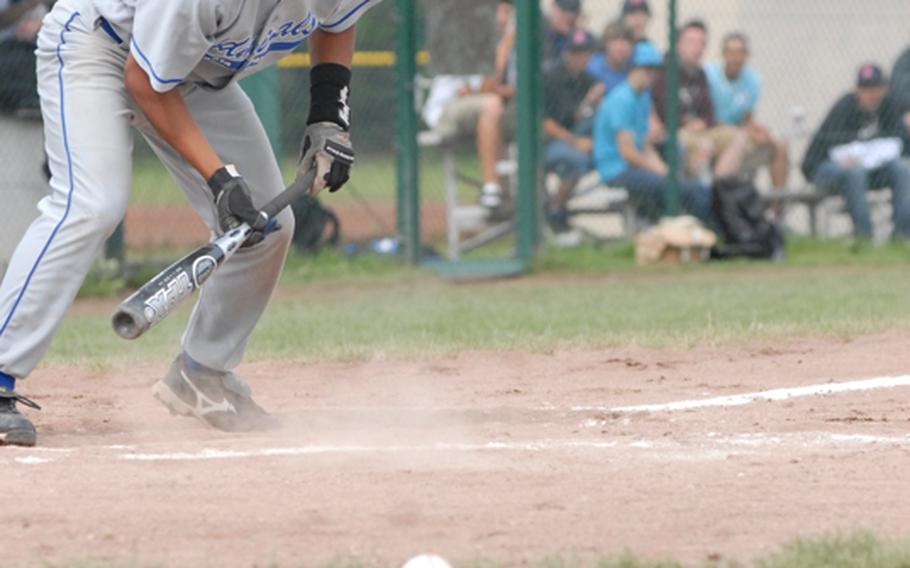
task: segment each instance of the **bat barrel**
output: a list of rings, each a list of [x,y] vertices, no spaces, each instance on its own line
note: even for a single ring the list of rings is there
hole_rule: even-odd
[[[114,315],[112,321],[113,328],[117,335],[124,339],[130,340],[137,339],[152,326],[141,311],[137,311],[130,306],[122,305]]]

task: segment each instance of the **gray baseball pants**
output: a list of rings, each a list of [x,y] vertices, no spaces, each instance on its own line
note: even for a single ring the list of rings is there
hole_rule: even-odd
[[[40,214],[24,235],[12,258],[0,288],[0,371],[17,378],[27,377],[47,351],[54,334],[102,246],[125,215],[131,184],[133,126],[140,131],[182,188],[193,207],[213,232],[217,225],[212,196],[201,176],[157,135],[125,91],[123,72],[128,52],[97,26],[96,16],[78,12],[70,0],[60,0],[46,19],[38,40],[38,80],[45,134],[46,150],[52,175],[50,194],[38,204]],[[199,363],[217,370],[229,370],[240,362],[252,331],[264,311],[280,275],[293,230],[293,216],[286,210],[278,218],[284,230],[269,236],[263,243],[240,251],[203,288],[182,340],[184,352]],[[251,103],[236,83],[218,91],[192,86],[181,87],[188,106],[217,153],[227,163],[234,163],[252,188],[254,203],[261,206],[284,189],[283,179],[264,130]]]

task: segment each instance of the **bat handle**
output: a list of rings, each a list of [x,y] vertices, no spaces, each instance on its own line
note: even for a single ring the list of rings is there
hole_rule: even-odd
[[[315,180],[316,172],[315,167],[302,176],[298,176],[293,183],[289,187],[263,207],[262,211],[268,215],[270,219],[274,217],[291,204],[298,199],[309,192]]]

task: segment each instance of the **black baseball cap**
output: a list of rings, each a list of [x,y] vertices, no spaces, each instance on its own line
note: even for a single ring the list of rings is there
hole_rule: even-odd
[[[555,4],[562,10],[568,12],[579,13],[581,10],[581,0],[555,0]]]
[[[647,13],[649,16],[651,13],[647,0],[625,0],[622,9],[622,15],[624,16],[630,13],[639,11]]]
[[[871,63],[867,63],[860,67],[857,74],[857,87],[876,87],[883,86],[886,82],[885,76],[881,67]]]
[[[598,47],[596,39],[584,29],[579,28],[570,33],[565,49],[574,52],[592,52],[596,51]]]

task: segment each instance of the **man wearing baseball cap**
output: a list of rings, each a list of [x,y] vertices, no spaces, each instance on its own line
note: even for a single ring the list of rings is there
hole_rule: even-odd
[[[544,155],[545,169],[556,174],[560,181],[559,191],[550,204],[549,215],[550,227],[556,233],[565,233],[569,230],[568,217],[565,206],[579,180],[593,168],[591,126],[594,109],[602,97],[605,89],[602,83],[588,74],[586,70],[589,60],[596,49],[597,41],[583,29],[577,29],[571,36],[559,63],[547,70],[544,76],[544,94],[543,99],[544,113],[543,130],[546,137],[546,143]]]
[[[899,157],[903,149],[900,107],[888,92],[886,79],[882,69],[874,64],[866,63],[858,70],[855,89],[842,97],[829,112],[810,144],[802,165],[804,175],[821,190],[843,196],[854,224],[854,233],[859,240],[870,240],[874,234],[866,196],[868,190],[890,187],[892,191],[894,239],[910,239],[910,167]]]
[[[543,61],[544,69],[557,63],[569,42],[571,35],[578,26],[582,9],[582,0],[551,0],[548,12],[543,25]]]
[[[595,118],[594,137],[594,152],[596,166],[604,182],[612,186],[626,188],[644,216],[658,218],[664,209],[664,197],[668,184],[668,167],[654,147],[648,135],[652,103],[650,90],[657,79],[663,64],[663,56],[650,42],[640,42],[634,47],[631,70],[626,81],[612,90],[601,105]],[[683,208],[705,221],[709,220],[711,201],[710,188],[693,181],[679,180]]]
[[[623,3],[620,19],[624,25],[631,30],[635,42],[647,41],[647,29],[651,20],[651,11],[647,0],[625,0]]]

